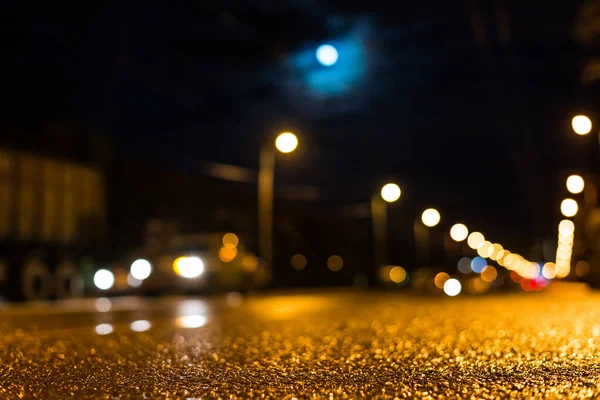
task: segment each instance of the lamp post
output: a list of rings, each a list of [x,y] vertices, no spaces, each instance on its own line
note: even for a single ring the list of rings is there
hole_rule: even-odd
[[[260,155],[260,161],[258,181],[258,216],[259,238],[258,242],[260,255],[269,266],[273,267],[273,217],[275,156],[276,152],[275,149],[285,154],[293,152],[298,147],[298,139],[292,132],[284,132],[277,136],[275,143],[265,142],[261,148]]]
[[[388,260],[387,229],[387,203],[391,203],[397,201],[401,195],[400,187],[394,183],[389,183],[383,186],[379,194],[373,194],[371,201],[371,211],[373,231],[374,249],[374,256],[375,268],[381,267],[387,264]]]

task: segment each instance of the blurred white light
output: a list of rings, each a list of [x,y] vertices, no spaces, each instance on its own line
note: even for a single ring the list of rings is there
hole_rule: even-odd
[[[95,273],[94,278],[94,283],[97,288],[103,290],[107,290],[111,288],[114,284],[115,279],[114,274],[110,271],[106,269],[100,269]]]
[[[443,289],[446,295],[453,297],[454,296],[458,295],[461,291],[462,287],[460,281],[454,278],[452,278],[447,280],[444,284]]]
[[[570,220],[562,220],[559,224],[559,233],[566,236],[570,235],[574,232],[575,228],[575,227],[574,223]]]
[[[570,193],[575,194],[581,193],[584,189],[585,187],[585,183],[582,177],[578,175],[572,175],[567,178],[566,185],[567,188]]]
[[[137,259],[131,264],[130,271],[132,277],[139,280],[144,280],[149,277],[152,271],[152,267],[150,262],[144,259]]]
[[[128,283],[130,287],[137,288],[141,286],[143,282],[144,281],[134,278],[130,272],[127,277],[127,283]]]
[[[433,227],[437,225],[440,221],[441,217],[439,212],[436,209],[430,208],[424,211],[421,218],[424,225],[428,227]]]
[[[96,311],[103,313],[110,311],[112,307],[112,303],[111,300],[105,297],[101,297],[95,300],[95,307]]]
[[[337,61],[339,56],[337,50],[334,46],[327,44],[323,44],[317,48],[316,53],[316,57],[320,64],[328,67],[334,65]]]
[[[106,335],[112,333],[113,331],[114,330],[112,325],[107,323],[102,323],[104,324],[100,324],[95,327],[95,332],[99,335]]]
[[[545,263],[542,269],[542,275],[547,279],[552,279],[556,278],[557,268],[555,264],[551,262],[546,262],[548,263]]]
[[[485,241],[485,237],[479,232],[472,232],[468,237],[467,242],[469,247],[475,250],[479,248],[484,242]]]
[[[199,277],[204,271],[204,265],[201,259],[192,255],[191,257],[181,257],[176,260],[174,264],[174,268],[177,274],[186,279],[191,279]]]
[[[176,323],[177,326],[183,328],[198,328],[204,326],[207,320],[206,315],[188,315],[177,318]]]
[[[391,183],[387,183],[389,184],[384,185],[381,190],[381,196],[386,202],[391,203],[396,201],[400,198],[401,194],[401,190],[399,186],[397,184]]]
[[[575,133],[579,135],[585,135],[590,132],[592,128],[592,124],[591,119],[584,115],[578,115],[572,118],[572,127]]]
[[[572,217],[576,215],[578,211],[578,206],[577,202],[573,199],[567,198],[568,199],[564,199],[561,203],[561,210],[562,214],[566,217]]]
[[[298,144],[298,139],[296,135],[290,132],[283,132],[276,138],[275,145],[278,150],[283,153],[291,153],[297,148]]]
[[[151,328],[151,324],[149,321],[145,320],[137,320],[133,322],[132,322],[130,326],[131,330],[137,332],[144,332],[150,329]]]
[[[463,224],[458,223],[460,224],[457,224],[453,225],[450,231],[450,235],[453,240],[459,242],[463,241],[467,238],[468,234],[468,228]]]

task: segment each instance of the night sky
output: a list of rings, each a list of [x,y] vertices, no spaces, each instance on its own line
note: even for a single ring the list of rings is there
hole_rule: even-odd
[[[126,2],[100,2],[76,7],[35,9],[22,5],[7,20],[4,96],[11,101],[11,118],[60,118],[112,135],[120,151],[130,157],[163,160],[189,169],[210,161],[257,169],[259,143],[284,129],[298,133],[301,143],[297,155],[278,159],[277,184],[316,186],[321,194],[321,202],[345,205],[367,201],[382,181],[394,178],[403,188],[402,204],[395,205],[398,215],[413,214],[431,205],[440,208],[447,223],[460,219],[507,245],[521,246],[517,239],[554,235],[563,170],[587,165],[589,142],[578,141],[568,126],[574,112],[588,111],[594,103],[593,90],[580,84],[581,65],[589,51],[573,38],[578,2],[544,3],[544,7],[499,1],[450,2],[406,7],[390,2],[342,1],[295,1],[246,2],[150,1],[133,6]],[[339,62],[331,68],[320,66],[313,55],[318,44],[333,43],[339,50]]]

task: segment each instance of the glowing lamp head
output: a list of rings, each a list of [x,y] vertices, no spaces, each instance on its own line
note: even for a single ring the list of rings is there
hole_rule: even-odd
[[[461,292],[462,288],[461,282],[454,278],[453,278],[446,280],[444,284],[443,285],[443,289],[445,294],[451,297],[453,297],[457,295]]]
[[[451,229],[450,230],[450,235],[453,240],[457,242],[461,242],[465,240],[467,238],[468,234],[468,228],[463,224],[459,223],[454,225],[453,225]]]
[[[570,193],[575,194],[581,193],[584,190],[585,184],[584,180],[581,176],[577,175],[572,175],[567,178],[566,185],[567,189]]]
[[[381,196],[383,200],[389,203],[395,202],[399,199],[401,195],[401,191],[400,187],[396,184],[392,183],[387,183],[389,184],[384,185],[382,189],[381,190]]]
[[[589,117],[582,115],[578,115],[572,118],[572,127],[575,133],[579,135],[587,135],[591,131],[592,127],[592,123]]]
[[[435,209],[431,208],[430,209],[426,209],[422,214],[421,218],[424,225],[428,227],[433,227],[437,225],[440,221],[441,217],[439,212]]]
[[[152,267],[149,261],[142,259],[137,259],[131,264],[130,271],[131,276],[136,279],[141,281],[147,279],[150,275],[152,271]]]
[[[283,153],[291,153],[297,148],[298,144],[298,139],[296,135],[290,132],[284,132],[279,134],[275,141],[275,145],[278,150]]]
[[[475,250],[479,248],[485,242],[485,238],[484,235],[479,232],[472,232],[468,237],[467,242],[470,248],[474,249]]]
[[[333,66],[337,62],[339,55],[337,49],[333,46],[329,44],[323,44],[317,48],[315,55],[319,63],[324,66],[328,67]]]
[[[110,271],[106,269],[99,269],[95,274],[93,279],[95,286],[99,289],[103,290],[107,290],[113,287],[115,280],[114,274]]]
[[[560,208],[562,213],[565,217],[572,217],[576,215],[578,211],[578,206],[577,202],[573,199],[567,198],[562,201],[561,204]]]

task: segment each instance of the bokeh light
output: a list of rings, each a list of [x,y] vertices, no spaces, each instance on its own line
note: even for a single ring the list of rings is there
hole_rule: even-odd
[[[575,229],[575,226],[572,220],[562,220],[559,224],[559,233],[562,235],[568,235],[566,236],[572,235]]]
[[[567,198],[562,201],[560,206],[561,212],[565,217],[572,217],[576,215],[578,211],[578,206],[577,202],[573,199]]]
[[[444,284],[443,289],[446,295],[447,295],[452,297],[457,295],[461,292],[462,288],[460,281],[454,278],[449,278]]]
[[[450,235],[453,240],[457,242],[461,242],[465,240],[467,238],[469,231],[468,233],[468,229],[464,224],[458,223],[454,225],[453,225],[451,229],[450,230]]]
[[[95,300],[95,307],[96,311],[101,313],[105,313],[110,311],[112,307],[112,303],[110,299],[105,297],[101,297]]]
[[[478,295],[487,292],[490,288],[490,283],[485,281],[482,277],[476,277],[469,279],[466,286],[468,292]]]
[[[299,271],[304,269],[305,268],[307,264],[307,260],[305,256],[301,254],[296,254],[291,257],[291,267]]]
[[[481,279],[486,282],[490,283],[496,280],[496,279],[498,275],[496,268],[490,265],[488,265],[482,270],[481,275]]]
[[[422,214],[421,219],[424,225],[428,227],[433,227],[437,225],[440,221],[441,217],[439,212],[435,209],[434,208],[430,208],[425,210],[424,210]]]
[[[194,314],[196,315],[187,315],[176,318],[176,326],[188,329],[201,327],[205,325],[207,321],[206,315]]]
[[[95,330],[96,334],[101,335],[107,335],[113,332],[114,330],[113,326],[110,324],[107,323],[104,323],[96,325]]]
[[[385,185],[384,185],[381,190],[381,196],[385,201],[389,203],[397,201],[400,198],[401,194],[401,190],[399,186],[397,184],[393,183],[389,183]]]
[[[256,255],[252,254],[248,254],[243,257],[242,262],[242,267],[246,272],[251,273],[255,272],[258,268],[260,263],[258,258]]]
[[[147,331],[151,328],[151,324],[149,321],[145,320],[135,320],[137,321],[133,321],[130,325],[130,329],[135,332],[143,332]]]
[[[475,250],[484,243],[485,239],[484,235],[479,232],[473,232],[468,236],[467,241],[467,243],[469,247]]]
[[[490,258],[493,253],[494,249],[492,243],[488,241],[484,241],[483,244],[482,244],[478,247],[477,252],[480,257],[486,258]]]
[[[147,279],[150,275],[152,271],[152,267],[149,261],[145,259],[136,259],[131,265],[130,269],[130,273],[132,277],[138,280],[143,280]]]
[[[487,261],[482,257],[476,257],[472,259],[471,264],[471,270],[476,273],[481,273],[483,270],[487,265]]]
[[[337,62],[339,55],[337,49],[333,46],[329,44],[323,44],[317,48],[315,55],[319,63],[324,66],[328,67],[333,65]]]
[[[134,288],[138,288],[139,287],[143,284],[143,280],[138,279],[134,277],[133,277],[131,273],[130,272],[127,276],[127,283],[130,287]]]
[[[567,178],[566,182],[566,186],[568,191],[573,194],[577,194],[581,193],[584,189],[585,188],[585,184],[584,180],[581,176],[577,175],[572,175]]]
[[[390,280],[395,283],[401,283],[406,279],[407,275],[405,269],[399,266],[394,266],[390,269],[389,276]]]
[[[173,264],[173,268],[176,274],[182,277],[187,279],[191,279],[199,277],[204,271],[204,264],[200,258],[194,256],[188,257],[184,256],[176,259]]]
[[[440,289],[443,289],[444,287],[445,282],[450,279],[450,275],[445,272],[439,272],[434,278],[434,285]]]
[[[338,255],[333,255],[329,257],[327,261],[327,265],[330,270],[334,272],[341,270],[344,264],[342,257]]]
[[[238,236],[233,233],[228,233],[224,235],[222,239],[222,243],[224,247],[237,247],[239,243],[239,239]]]
[[[527,262],[529,263],[525,263],[521,269],[520,275],[525,278],[528,279],[535,279],[540,274],[541,270],[540,266],[538,263],[534,262]]]
[[[93,279],[95,286],[99,289],[103,290],[107,290],[113,287],[115,280],[114,274],[110,271],[106,269],[99,269],[95,274]]]
[[[542,269],[542,275],[547,279],[553,279],[556,277],[557,269],[555,263],[550,262],[546,262],[548,263],[545,263]]]
[[[238,252],[236,247],[227,247],[223,246],[219,251],[219,256],[220,260],[226,263],[228,263],[232,261],[236,258]]]
[[[491,259],[496,261],[503,257],[504,251],[504,250],[503,246],[497,243],[494,243],[492,246],[492,252],[490,255],[490,257]]]
[[[458,262],[458,271],[464,274],[472,273],[471,266],[472,259],[468,257],[462,257]]]
[[[574,132],[579,135],[586,135],[591,131],[592,127],[592,123],[589,117],[582,115],[578,115],[572,118],[572,127]]]
[[[275,145],[278,150],[283,153],[291,153],[297,148],[298,144],[298,139],[294,133],[288,132],[283,132],[276,138]]]

